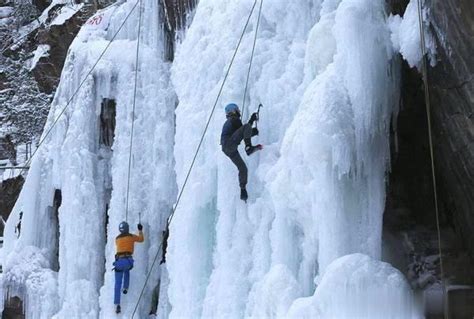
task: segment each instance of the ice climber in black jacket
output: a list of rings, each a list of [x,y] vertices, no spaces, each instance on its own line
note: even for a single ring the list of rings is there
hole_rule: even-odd
[[[225,111],[227,120],[222,128],[221,141],[222,150],[231,160],[237,167],[239,172],[239,182],[241,190],[241,194],[240,198],[245,201],[248,199],[248,194],[246,188],[248,176],[248,169],[237,148],[243,139],[245,143],[245,150],[248,156],[252,154],[256,151],[262,149],[261,145],[252,146],[251,137],[259,134],[258,129],[252,127],[253,123],[257,120],[258,114],[253,112],[247,124],[243,124],[241,120],[241,116],[239,108],[236,104],[231,103],[225,107]]]

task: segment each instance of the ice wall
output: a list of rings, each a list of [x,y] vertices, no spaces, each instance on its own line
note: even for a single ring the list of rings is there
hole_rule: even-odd
[[[252,111],[261,101],[264,105],[261,115],[259,141],[265,144],[265,150],[246,160],[249,167],[249,204],[240,202],[236,167],[220,152],[219,135],[225,118],[223,108],[229,101],[241,104],[256,18],[255,14],[231,73],[171,227],[168,267],[170,278],[169,296],[172,309],[170,318],[199,318],[284,317],[296,298],[312,295],[331,262],[344,255],[358,252],[380,259],[382,220],[385,198],[385,177],[390,166],[389,135],[392,114],[398,110],[398,61],[392,46],[383,0],[265,1],[250,85],[250,98],[246,101]],[[182,184],[224,74],[253,1],[222,1],[202,0],[184,41],[178,48],[172,71],[172,78],[179,100],[175,151],[178,185]],[[412,314],[409,286],[388,282],[386,289],[395,289],[405,296],[407,317]]]
[[[237,197],[239,190],[235,167],[220,151],[219,140],[220,132],[225,116],[222,110],[223,104],[231,101],[242,104],[245,79],[257,16],[255,12],[232,70],[217,111],[214,117],[171,227],[172,238],[170,242],[168,265],[171,283],[169,293],[172,306],[171,316],[193,318],[201,316],[242,317],[245,310],[246,299],[256,275],[248,274],[254,259],[250,250],[255,239],[253,234],[257,225],[249,217],[258,218],[252,208],[250,213]],[[298,105],[302,92],[300,86],[303,80],[303,63],[306,35],[316,19],[319,8],[319,1],[275,1],[265,4],[251,78],[250,97],[247,103],[253,111],[260,101],[266,105],[262,112],[261,130],[265,132],[263,142],[268,145],[265,152],[249,161],[250,173],[250,202],[254,203],[262,188],[256,173],[263,173],[278,156],[278,145]],[[175,150],[178,184],[181,186],[223,77],[253,3],[249,1],[203,1],[199,3],[192,24],[183,43],[178,47],[173,69],[173,81],[178,96],[176,144]],[[269,245],[268,234],[261,233],[258,244]],[[266,260],[255,267],[265,267]],[[268,209],[262,205],[262,211]]]
[[[286,132],[281,149],[281,157],[268,176],[270,192],[275,206],[275,226],[280,229],[274,231],[275,253],[276,261],[291,265],[301,275],[315,268],[315,261],[319,269],[319,273],[323,273],[328,264],[338,257],[354,252],[362,252],[380,259],[382,219],[385,195],[385,177],[389,162],[389,132],[391,116],[398,102],[397,89],[396,61],[391,50],[390,35],[385,23],[383,1],[345,1],[341,2],[336,11],[327,9],[309,35],[307,57],[307,67],[314,76],[313,80],[308,84],[298,111]],[[314,65],[311,56],[332,48],[333,56]],[[291,248],[303,246],[300,257],[288,254]],[[281,232],[303,234],[299,240],[296,236],[280,236]],[[286,191],[287,184],[296,186]],[[287,243],[286,249],[282,249],[282,241]],[[326,42],[335,43],[335,46],[327,46]],[[301,257],[304,263],[299,264]]]
[[[63,71],[60,84],[51,107],[46,129],[50,127],[96,61],[106,46],[110,46],[41,147],[33,162],[20,197],[7,224],[5,235],[4,287],[12,295],[18,294],[25,302],[27,318],[86,318],[111,317],[113,305],[113,280],[112,263],[115,250],[114,239],[118,232],[118,223],[125,219],[125,204],[131,123],[135,121],[132,169],[130,185],[130,207],[128,218],[132,231],[136,231],[136,225],[140,219],[145,228],[146,243],[137,248],[135,255],[136,261],[129,293],[122,303],[124,315],[130,315],[142,286],[146,272],[157,250],[164,222],[170,210],[176,192],[173,164],[174,116],[175,96],[169,80],[169,63],[164,61],[162,14],[158,1],[144,1],[142,6],[135,9],[111,44],[112,38],[136,3],[132,1],[115,4],[99,12],[86,23],[71,46]],[[115,140],[111,150],[99,144],[99,116],[103,98],[114,99],[116,103],[116,117]],[[59,224],[57,229],[52,208],[54,189],[61,189],[62,201],[59,211]],[[142,10],[143,25],[141,30],[139,64],[135,66],[139,10]],[[139,72],[135,114],[132,118],[134,82],[135,72]],[[17,239],[14,230],[20,212],[24,212],[21,236]],[[149,303],[141,305],[139,311],[148,314]],[[111,194],[110,207],[106,217],[106,205]],[[57,258],[59,262],[59,272],[53,271]],[[59,252],[55,249],[59,229]],[[145,294],[147,298],[154,285],[150,285]],[[154,283],[159,275],[156,271],[151,279]]]
[[[401,319],[410,319],[421,318],[419,310],[413,303],[414,297],[406,280],[402,274],[387,263],[381,262],[361,254],[352,254],[337,259],[328,266],[327,271],[313,296],[296,300],[291,307],[286,318],[342,318],[367,319],[374,318]]]

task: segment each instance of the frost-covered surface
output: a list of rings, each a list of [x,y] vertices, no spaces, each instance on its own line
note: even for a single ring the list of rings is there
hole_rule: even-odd
[[[218,140],[224,117],[222,109],[227,102],[241,103],[253,32],[249,31],[239,54],[191,177],[172,224],[168,263],[170,286],[171,318],[197,318],[283,317],[296,298],[313,295],[315,287],[331,262],[344,255],[359,252],[380,259],[382,218],[385,201],[385,177],[389,168],[389,126],[398,102],[398,62],[393,51],[383,0],[265,2],[251,80],[249,105],[253,108],[261,101],[264,105],[259,126],[265,150],[247,159],[250,173],[250,201],[246,206],[240,202],[236,168],[220,151]],[[177,109],[177,128],[175,152],[179,186],[182,183],[227,65],[253,1],[234,1],[224,4],[220,1],[202,0],[184,41],[177,49],[177,56],[173,66],[173,81],[180,103]],[[409,303],[410,287],[404,286],[401,290]],[[251,29],[255,28],[255,15]]]
[[[419,67],[422,59],[420,31],[418,4],[418,0],[411,0],[407,6],[406,10],[403,17],[391,15],[388,20],[390,30],[392,34],[391,37],[394,49],[402,54],[403,58],[407,61],[410,67]],[[424,5],[424,0],[423,2],[422,12],[425,41],[426,52],[430,61],[433,66],[436,64],[436,42],[429,28],[429,10]]]
[[[43,45],[38,45],[37,49],[34,51],[32,61],[31,59],[31,64],[29,68],[31,70],[33,70],[38,62],[42,57],[46,57],[50,55],[49,54],[50,46],[46,44],[41,44]]]
[[[398,319],[418,319],[423,318],[420,311],[415,304],[413,295],[407,282],[403,275],[389,264],[375,260],[365,255],[359,254],[354,254],[339,258],[329,265],[326,273],[322,279],[313,296],[296,300],[291,307],[286,318],[316,318],[320,319],[343,318],[366,319],[375,318]]]
[[[114,240],[118,233],[117,225],[125,218],[125,201],[132,109],[138,13],[137,8],[95,69],[89,77],[35,157],[20,197],[6,225],[4,253],[8,261],[5,267],[4,285],[11,295],[16,294],[26,301],[27,318],[95,318],[112,316],[113,277],[112,266],[115,250]],[[157,2],[147,2],[143,9],[143,19],[148,24],[142,28],[139,62],[139,78],[136,104],[132,175],[130,186],[130,210],[127,218],[134,231],[140,215],[145,228],[146,243],[139,246],[135,252],[136,260],[129,293],[122,303],[124,316],[129,316],[140,291],[147,269],[158,247],[162,226],[174,199],[175,185],[172,150],[173,145],[175,96],[170,86],[168,64],[163,61],[163,45]],[[51,109],[46,128],[50,127],[132,8],[135,2],[126,2],[97,13],[108,17],[99,23],[92,19],[84,26],[71,46]],[[117,111],[115,137],[112,152],[99,145],[99,116],[103,97],[115,99]],[[62,191],[62,204],[59,210],[59,272],[54,272],[55,256],[56,228],[52,206],[55,188]],[[21,236],[17,239],[13,231],[22,210],[23,215]],[[105,206],[110,190],[111,194],[108,225],[106,226]],[[148,314],[149,302],[143,304],[142,314]],[[149,300],[150,285],[144,296]],[[156,281],[158,272],[150,280]]]

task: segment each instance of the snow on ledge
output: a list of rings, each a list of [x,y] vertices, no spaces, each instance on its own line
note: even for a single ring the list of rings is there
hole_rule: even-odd
[[[53,20],[50,25],[62,25],[81,9],[83,7],[83,3],[80,4],[72,6],[65,6],[61,8],[58,14]]]
[[[43,57],[48,57],[49,55],[50,46],[46,44],[42,44],[37,47],[38,48],[34,51],[34,55],[31,61],[31,64],[29,70],[32,71],[36,66],[39,60]]]
[[[4,26],[8,24],[13,21],[12,16],[14,10],[13,7],[5,6],[7,7],[0,7],[0,26]]]
[[[0,18],[4,18],[9,17],[11,16],[14,10],[14,8],[9,6],[4,6],[6,7],[0,7]]]

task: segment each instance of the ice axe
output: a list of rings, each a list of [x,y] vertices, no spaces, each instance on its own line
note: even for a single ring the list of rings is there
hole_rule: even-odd
[[[255,127],[258,128],[258,123],[259,119],[260,109],[264,106],[260,103],[257,110],[257,116],[256,123]]]

